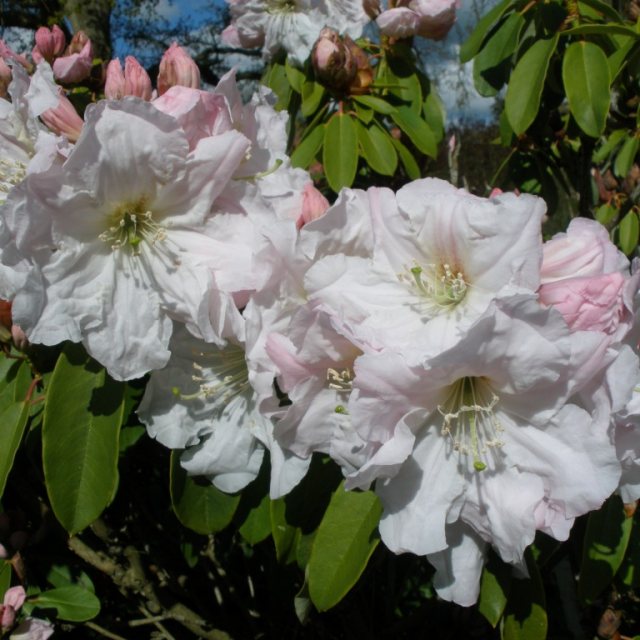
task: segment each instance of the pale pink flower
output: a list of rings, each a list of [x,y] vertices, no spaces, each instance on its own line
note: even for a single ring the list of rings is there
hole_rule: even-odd
[[[306,224],[323,216],[330,205],[322,193],[311,182],[304,186],[302,205],[302,210],[299,217],[296,222],[297,228],[300,228]]]
[[[398,38],[407,38],[415,35],[439,41],[445,37],[455,22],[456,16],[457,0],[399,0],[394,8],[384,11],[377,16],[376,21],[382,33],[388,36]]]
[[[200,89],[200,72],[195,62],[187,52],[175,42],[164,53],[160,62],[158,77],[157,82],[158,94],[161,96],[170,88],[174,86],[182,86],[196,89]]]
[[[89,76],[93,62],[92,43],[82,31],[75,34],[69,47],[69,53],[55,59],[52,66],[55,78],[59,81],[65,84],[71,84],[80,82]]]
[[[52,624],[44,620],[29,617],[24,620],[10,636],[10,640],[46,640],[53,634],[55,630]]]
[[[22,586],[17,586],[8,589],[5,593],[3,603],[0,607],[0,627],[5,630],[13,626],[15,622],[16,614],[23,604],[26,598],[26,592]]]
[[[618,484],[621,469],[608,431],[609,415],[591,414],[569,400],[611,361],[601,353],[606,346],[598,332],[571,333],[556,310],[540,308],[532,294],[496,300],[453,348],[411,367],[400,355],[387,351],[358,358],[348,409],[355,429],[365,441],[377,444],[374,455],[348,480],[348,486],[366,486],[377,477],[376,491],[385,506],[379,529],[383,540],[392,551],[425,555],[437,567],[435,586],[441,596],[468,607],[476,601],[485,550],[491,544],[506,562],[521,566],[524,552],[538,530],[564,541],[575,518],[600,506]]]
[[[232,24],[223,31],[222,40],[232,46],[240,46],[249,48],[262,47],[264,58],[271,59],[279,50],[284,49],[293,63],[302,65],[309,56],[322,28],[329,27],[342,34],[346,34],[353,38],[359,37],[365,24],[370,20],[360,0],[327,0],[321,3],[311,0],[296,0],[285,4],[277,0],[227,0],[231,12]]]
[[[75,108],[66,96],[63,89],[60,87],[58,103],[56,107],[48,109],[40,115],[41,119],[50,130],[59,135],[64,135],[70,142],[76,142],[81,134],[84,123],[83,119],[79,116]]]
[[[27,233],[22,248],[40,264],[46,299],[37,304],[29,291],[19,291],[13,303],[14,318],[33,343],[58,344],[61,340],[82,341],[89,352],[118,379],[130,379],[165,365],[170,355],[167,349],[174,319],[184,322],[195,335],[220,343],[240,319],[231,297],[218,289],[206,256],[216,257],[203,230],[213,204],[248,149],[248,140],[233,130],[201,140],[191,153],[186,136],[176,120],[147,103],[131,97],[119,101],[103,101],[89,111],[83,133],[58,174],[34,178],[31,188],[2,209],[7,218],[17,219],[17,212],[28,206],[49,219],[56,251],[40,254]]]

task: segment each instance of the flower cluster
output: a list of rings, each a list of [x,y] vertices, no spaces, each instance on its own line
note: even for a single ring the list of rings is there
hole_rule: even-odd
[[[303,170],[293,168],[286,153],[286,114],[275,112],[271,93],[263,89],[243,105],[231,72],[211,91],[202,91],[191,63],[173,46],[161,68],[157,94],[135,60],[110,64],[104,100],[90,106],[70,135],[45,115],[58,109],[61,93],[46,59],[31,77],[15,64],[8,99],[1,102],[0,296],[11,301],[12,321],[33,345],[77,341],[119,381],[150,375],[138,412],[150,435],[168,447],[185,450],[180,461],[189,473],[207,476],[221,491],[238,492],[256,477],[267,451],[271,461],[271,497],[283,496],[304,477],[314,451],[328,455],[342,468],[348,489],[373,487],[384,507],[379,533],[390,550],[426,555],[436,569],[435,585],[441,596],[467,606],[476,600],[486,551],[492,546],[506,562],[523,568],[523,552],[538,530],[565,540],[576,517],[599,507],[616,489],[628,501],[640,498],[639,377],[635,312],[639,276],[596,222],[577,218],[564,233],[542,243],[541,227],[546,205],[539,197],[506,193],[481,199],[438,179],[417,179],[394,192],[386,188],[344,189],[331,207]]]

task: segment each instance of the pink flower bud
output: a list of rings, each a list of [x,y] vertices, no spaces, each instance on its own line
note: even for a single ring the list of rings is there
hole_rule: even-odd
[[[110,61],[106,70],[106,78],[104,91],[106,99],[115,100],[121,99],[125,94],[125,79],[120,60],[116,58]]]
[[[47,110],[40,116],[45,125],[55,133],[66,136],[71,142],[75,142],[79,138],[84,122],[61,89],[59,95],[59,101],[57,107]]]
[[[195,89],[199,89],[200,85],[200,72],[194,61],[175,41],[164,54],[160,63],[157,84],[158,94],[161,95],[167,91],[170,87],[177,86],[183,86]]]
[[[19,351],[23,351],[28,348],[30,344],[28,339],[26,335],[19,325],[13,324],[11,328],[11,333],[13,342],[15,346]]]
[[[39,50],[37,46],[34,46],[31,53],[32,58],[34,63],[37,65],[45,61],[45,59],[41,52]]]
[[[302,201],[302,211],[296,222],[297,229],[299,229],[306,224],[323,216],[329,207],[329,203],[322,193],[311,183],[311,182],[304,186]]]
[[[35,34],[35,40],[37,49],[47,62],[51,62],[56,57],[62,54],[66,45],[66,39],[62,30],[56,25],[51,29],[43,26],[38,29]]]
[[[92,48],[91,43],[81,31],[74,35],[74,39],[82,33],[86,41],[79,53],[74,50],[77,46],[73,40],[68,50],[70,54],[57,58],[53,63],[53,70],[55,78],[61,82],[67,84],[80,82],[89,76],[93,63]],[[79,43],[83,38],[78,38]]]
[[[595,221],[584,218],[575,218],[570,224],[566,233],[559,233],[543,245],[543,259],[541,269],[541,280],[543,284],[568,278],[594,276],[625,269],[629,266],[627,260],[610,240],[607,230],[601,225]]]
[[[337,89],[345,89],[349,86],[356,76],[358,68],[349,47],[340,37],[337,32],[329,28],[323,28],[313,48],[311,57],[316,77],[326,86]]]
[[[152,87],[151,80],[146,70],[140,64],[134,56],[126,56],[125,63],[124,77],[125,79],[124,94],[138,97],[148,101],[152,98]]]
[[[67,54],[82,53],[88,43],[89,49],[91,52],[91,42],[89,38],[84,31],[79,30],[73,36],[68,49]]]
[[[22,586],[15,586],[7,590],[4,596],[4,604],[13,607],[17,611],[22,607],[26,598],[26,592]]]
[[[8,629],[14,625],[16,616],[16,612],[13,607],[5,605],[0,605],[0,630],[4,630]]]
[[[1,544],[0,545],[0,559],[8,559],[9,555],[5,547]]]
[[[3,98],[7,96],[7,90],[12,78],[12,73],[10,67],[6,63],[3,58],[0,57],[0,98]]]

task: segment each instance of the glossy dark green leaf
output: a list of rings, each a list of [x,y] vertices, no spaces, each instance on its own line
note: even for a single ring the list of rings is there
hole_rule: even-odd
[[[608,499],[600,510],[590,514],[584,541],[583,554],[578,591],[578,595],[583,602],[590,603],[594,601],[609,584],[617,572],[623,561],[632,529],[633,519],[626,517],[620,496],[614,495]]]
[[[407,147],[400,141],[392,137],[392,142],[396,150],[408,177],[412,180],[419,179],[421,175],[420,169],[414,157]]]
[[[323,98],[325,94],[325,90],[323,86],[317,82],[306,80],[302,85],[302,99],[301,112],[305,117],[309,117],[313,115],[321,105]]]
[[[546,612],[545,595],[544,589],[538,568],[532,559],[530,553],[527,553],[527,567],[530,575],[530,579],[512,579],[506,608],[504,614],[504,623],[502,629],[502,640],[547,640],[548,621]]]
[[[330,187],[337,193],[342,188],[351,186],[355,177],[358,163],[358,142],[355,122],[349,114],[336,113],[331,118],[325,128],[323,148],[323,163],[326,177]]]
[[[498,555],[491,551],[488,560],[483,570],[481,581],[478,603],[478,609],[494,628],[497,626],[505,610],[506,605],[511,583],[512,567],[500,559]]]
[[[575,35],[612,35],[612,34],[629,36],[637,39],[639,35],[634,29],[621,24],[584,24],[560,32],[562,36]]]
[[[241,497],[224,493],[211,484],[206,478],[195,478],[188,476],[186,472],[180,465],[180,451],[173,451],[171,455],[170,490],[172,507],[176,516],[183,525],[196,532],[204,535],[218,532],[225,528],[231,521],[239,503]]]
[[[562,71],[563,81],[571,112],[581,129],[590,136],[596,138],[600,136],[604,130],[610,102],[610,88],[609,65],[604,51],[596,44],[586,41],[578,41],[569,45],[564,54]]]
[[[550,60],[557,46],[558,37],[557,35],[550,39],[541,39],[536,41],[524,54],[517,63],[509,81],[505,101],[505,109],[510,124],[514,131],[518,135],[524,132],[533,122],[538,112],[543,88]]]
[[[359,579],[379,541],[377,534],[377,527],[382,510],[379,500],[373,492],[347,492],[342,483],[334,494],[317,531],[312,547],[308,567],[309,592],[312,602],[319,611],[325,611],[336,605],[340,601]]]
[[[59,619],[74,622],[82,622],[93,619],[100,611],[100,602],[95,594],[80,587],[73,586],[58,588],[43,592],[30,599],[30,603],[38,608],[46,610],[51,609],[55,610]]]
[[[398,108],[396,112],[391,115],[392,118],[397,125],[408,137],[416,148],[425,154],[433,158],[437,157],[437,144],[434,133],[426,122],[420,116],[416,114],[407,106],[403,106]]]
[[[20,444],[28,418],[29,412],[29,404],[24,402],[12,402],[0,412],[0,456],[0,497],[3,495],[7,479],[14,463],[16,453]],[[4,393],[11,392],[11,387],[8,387]]]
[[[239,532],[245,540],[251,544],[256,544],[266,539],[271,533],[271,526],[270,503],[269,495],[267,494],[262,499],[256,507],[250,510],[247,516],[239,529]]]
[[[486,97],[495,96],[507,80],[510,68],[510,61],[518,43],[519,35],[525,23],[524,17],[518,12],[513,12],[506,19],[489,39],[474,60],[473,74],[475,87],[480,94]]]
[[[622,17],[615,9],[605,2],[601,0],[578,0],[578,7],[580,14],[600,19],[607,18],[616,22],[621,22]]]
[[[390,176],[394,174],[396,170],[398,161],[398,156],[388,133],[375,124],[371,126],[366,127],[357,121],[357,134],[362,156],[370,167],[379,174]]]
[[[294,150],[291,156],[291,162],[293,166],[305,169],[313,162],[323,144],[325,132],[325,125],[318,125],[311,131],[305,137]]]
[[[478,23],[469,37],[462,45],[460,49],[460,61],[463,63],[470,61],[477,53],[480,49],[487,34],[493,25],[496,23],[511,4],[511,0],[502,0],[478,21]]]
[[[111,379],[103,368],[87,356],[81,345],[69,344],[59,357],[47,390],[42,435],[45,482],[54,514],[71,535],[80,531],[96,519],[111,501],[116,491],[118,476],[117,470],[119,433],[123,418],[124,400],[124,384]]]
[[[300,535],[299,529],[289,524],[286,519],[286,505],[285,498],[281,498],[270,502],[271,531],[276,550],[276,556],[278,561],[287,564],[296,560],[296,548],[298,539]]]
[[[384,115],[389,115],[395,111],[395,107],[383,99],[375,96],[370,96],[364,95],[362,96],[354,96],[353,100],[357,103],[361,104],[375,111]]]
[[[616,157],[614,164],[614,173],[619,177],[624,179],[629,172],[635,160],[640,144],[640,140],[632,133],[623,143]]]

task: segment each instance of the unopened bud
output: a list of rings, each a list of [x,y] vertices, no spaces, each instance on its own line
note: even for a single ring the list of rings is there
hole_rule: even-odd
[[[320,33],[319,37],[314,45],[311,58],[315,73],[318,80],[330,88],[342,90],[347,88],[355,78],[357,71],[357,66],[352,56],[350,49],[340,37],[337,32],[329,28],[324,28]]]
[[[104,91],[106,99],[115,100],[121,99],[125,95],[124,90],[125,80],[121,64],[119,59],[115,58],[108,63],[106,71],[106,78]]]
[[[75,83],[80,82],[89,76],[92,67],[93,59],[91,42],[83,32],[77,32],[68,49],[68,54],[54,60],[53,67],[54,76],[59,81],[63,83]],[[76,50],[79,42],[84,42],[80,52]]]
[[[80,30],[74,34],[70,43],[67,51],[67,55],[75,53],[82,53],[88,43],[91,48],[91,43],[90,39],[85,32]]]
[[[195,89],[199,89],[200,85],[200,72],[194,60],[188,55],[184,49],[174,42],[164,54],[160,63],[157,84],[158,94],[161,95],[174,86],[183,86]]]
[[[47,27],[40,27],[35,34],[35,39],[37,50],[47,62],[51,63],[54,58],[60,56],[64,51],[66,44],[66,39],[63,31],[56,25],[50,29]]]
[[[59,101],[57,107],[48,109],[44,112],[40,116],[45,125],[55,133],[66,136],[72,142],[76,142],[80,135],[84,123],[83,119],[79,116],[74,107],[61,89],[59,95]]]
[[[369,87],[373,81],[373,72],[367,55],[364,50],[355,43],[350,37],[346,36],[344,39],[345,44],[348,48],[357,69],[355,76],[349,87],[349,94],[359,95],[369,92]]]
[[[140,64],[134,56],[126,56],[125,63],[124,77],[125,81],[124,88],[124,94],[138,97],[148,101],[152,98],[152,87],[151,80],[146,70]]]
[[[19,325],[13,324],[11,328],[11,334],[13,342],[16,348],[20,351],[24,351],[28,348],[30,344],[28,339],[26,335]]]
[[[311,182],[304,186],[302,202],[302,211],[296,222],[297,229],[299,229],[306,224],[323,216],[329,207],[329,203],[322,193],[311,183]]]
[[[363,0],[363,7],[365,12],[371,20],[375,20],[375,18],[379,15],[381,11],[380,0]]]

